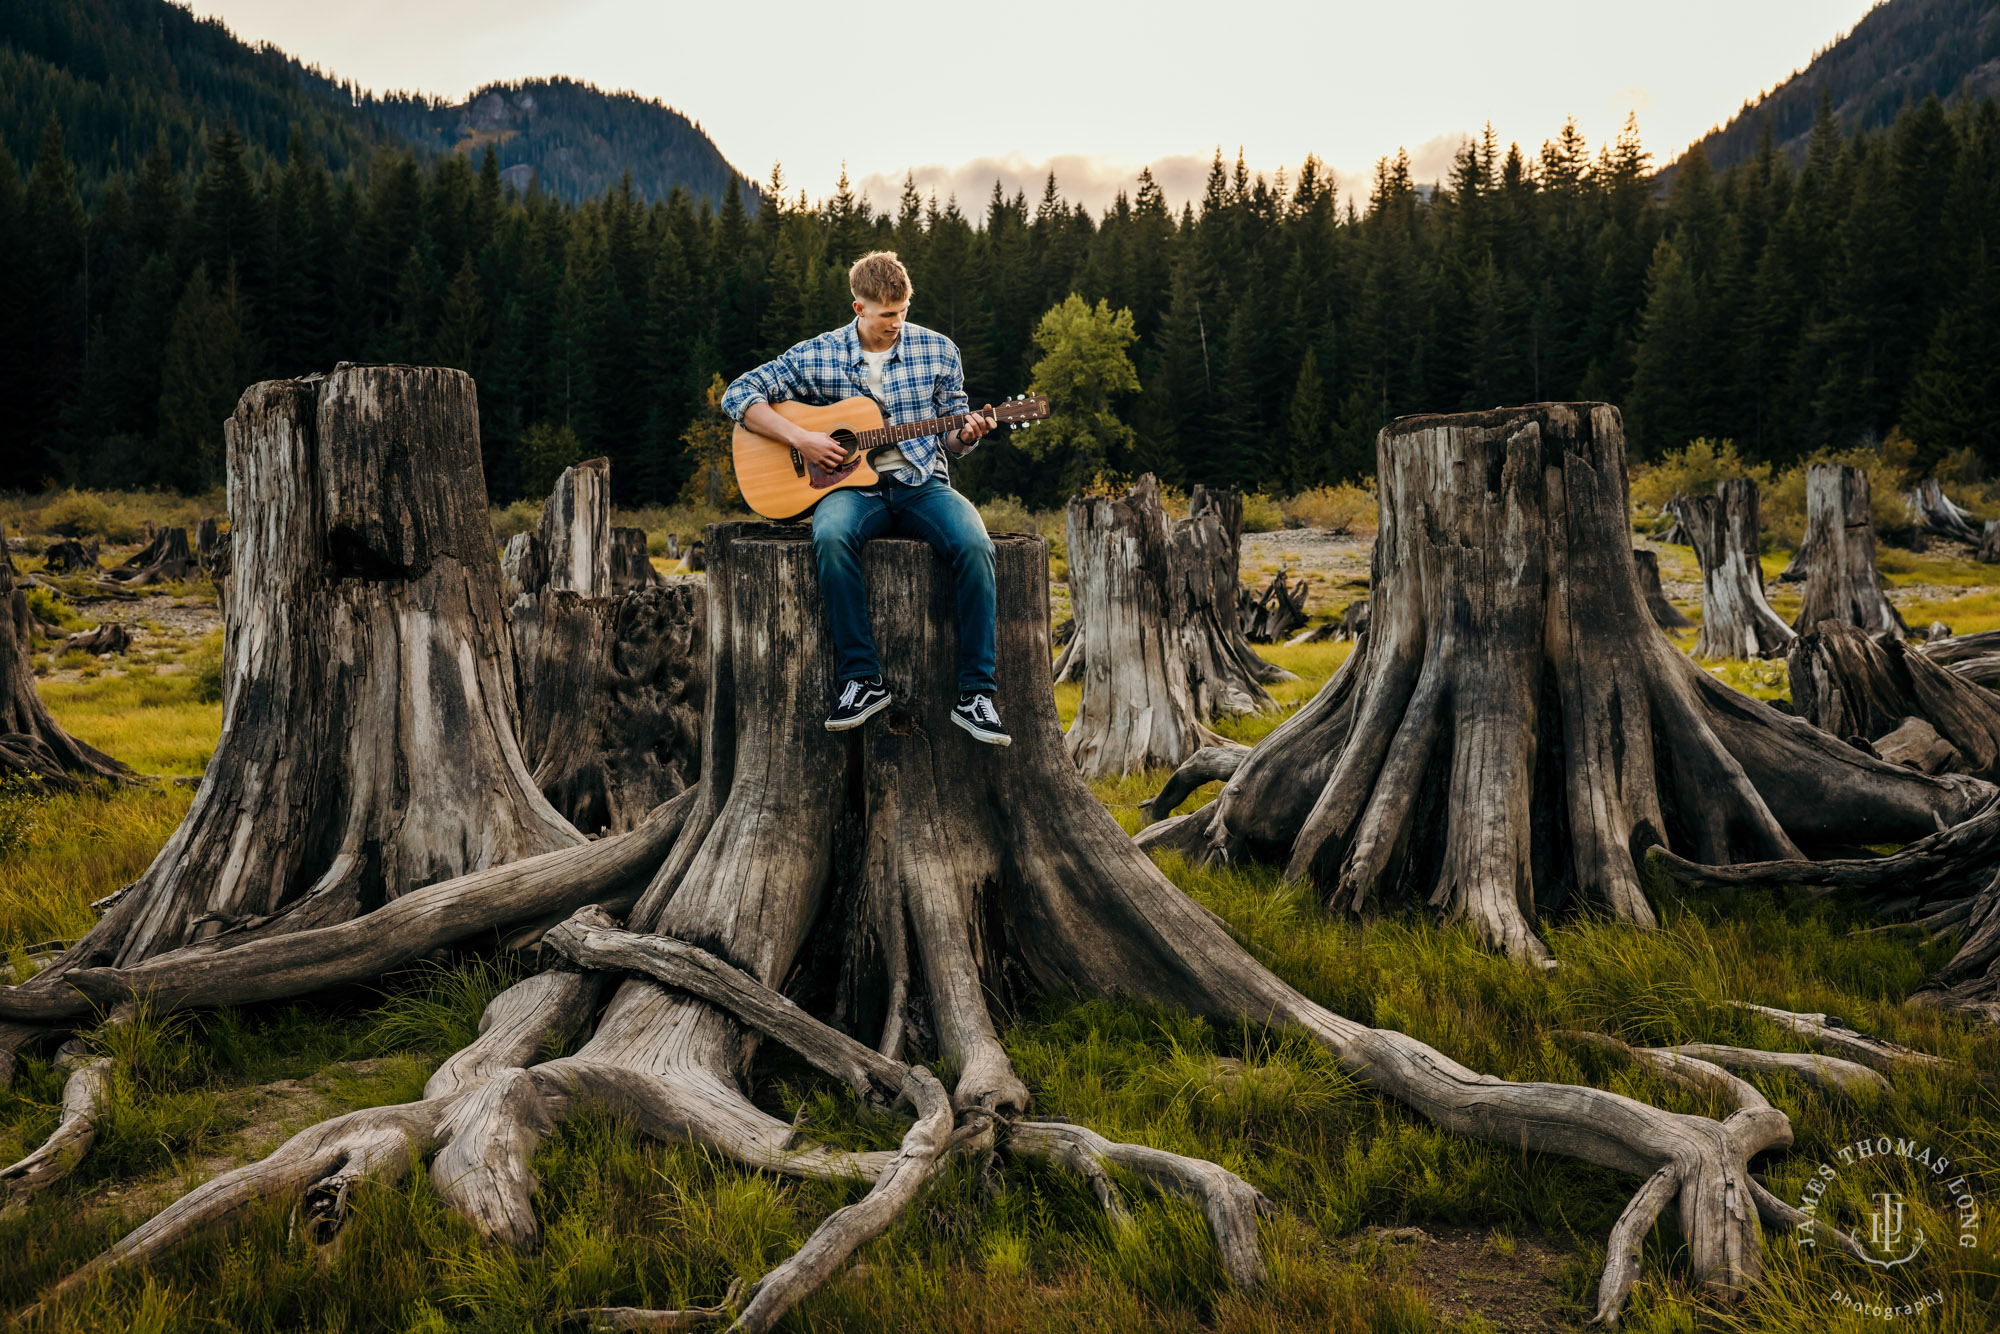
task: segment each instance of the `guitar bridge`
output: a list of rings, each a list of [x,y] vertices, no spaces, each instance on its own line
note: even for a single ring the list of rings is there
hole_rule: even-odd
[[[789,452],[796,475],[800,478],[805,478],[807,474],[805,463],[797,448],[790,448]]]

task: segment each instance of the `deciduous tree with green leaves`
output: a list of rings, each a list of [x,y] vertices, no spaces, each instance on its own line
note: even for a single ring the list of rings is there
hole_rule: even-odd
[[[1136,339],[1132,313],[1124,308],[1114,312],[1103,299],[1093,307],[1073,293],[1043,316],[1033,332],[1033,343],[1042,354],[1033,371],[1030,391],[1050,398],[1050,417],[1020,438],[1025,451],[1038,460],[1058,460],[1065,482],[1073,491],[1121,459],[1135,446],[1135,433],[1114,413],[1114,400],[1120,395],[1136,393],[1141,385],[1127,350]]]

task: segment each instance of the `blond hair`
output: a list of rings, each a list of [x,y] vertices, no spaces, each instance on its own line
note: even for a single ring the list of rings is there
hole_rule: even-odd
[[[864,255],[855,261],[849,272],[850,289],[856,299],[887,305],[897,304],[913,295],[913,285],[906,269],[894,251],[875,251]]]

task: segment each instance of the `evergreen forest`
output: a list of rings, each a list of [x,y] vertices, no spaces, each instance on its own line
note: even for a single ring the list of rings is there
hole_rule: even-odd
[[[547,470],[548,452],[610,456],[623,504],[680,496],[697,463],[682,443],[707,410],[710,384],[848,317],[845,266],[866,249],[894,248],[915,275],[915,318],[961,344],[975,403],[1027,389],[1037,321],[1071,293],[1130,312],[1139,385],[1114,406],[1129,430],[1108,468],[1280,492],[1372,474],[1376,430],[1395,415],[1569,398],[1606,399],[1623,408],[1637,460],[1710,436],[1764,461],[1907,435],[1920,466],[1944,462],[1968,477],[2000,464],[2000,430],[1984,406],[2000,396],[2000,107],[1928,98],[1878,130],[1844,134],[1825,101],[1798,160],[1771,145],[1721,173],[1692,148],[1663,187],[1635,126],[1594,148],[1569,124],[1535,150],[1503,145],[1492,129],[1463,146],[1444,181],[1414,181],[1404,154],[1378,163],[1366,199],[1339,198],[1318,161],[1271,180],[1217,157],[1202,198],[1176,210],[1146,173],[1100,217],[1066,201],[1053,177],[1042,195],[938,200],[908,188],[884,208],[841,186],[815,203],[773,171],[759,198],[730,182],[717,204],[677,189],[651,204],[627,181],[581,203],[506,182],[495,155],[422,158],[404,146],[335,153],[299,134],[282,156],[255,151],[231,121],[209,132],[197,158],[159,143],[137,165],[81,186],[62,117],[50,114],[32,161],[0,160],[0,393],[9,407],[0,490],[66,485],[208,490],[222,480],[221,424],[246,384],[362,359],[448,363],[478,378],[489,487],[502,500]],[[961,465],[959,483],[975,495],[1057,504],[1076,479],[1001,440]]]

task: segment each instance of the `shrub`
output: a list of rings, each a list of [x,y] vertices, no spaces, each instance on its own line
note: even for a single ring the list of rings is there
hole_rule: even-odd
[[[978,506],[980,515],[988,532],[1017,533],[1032,534],[1040,531],[1036,516],[1024,506],[1017,496],[1004,496]]]
[[[1374,489],[1351,482],[1343,482],[1336,486],[1322,486],[1301,492],[1283,502],[1281,508],[1288,527],[1319,529],[1338,534],[1373,530],[1379,524]]]
[[[1259,533],[1275,531],[1285,526],[1286,515],[1278,502],[1264,491],[1244,495],[1242,531],[1246,533]]]
[[[524,499],[503,507],[492,507],[490,514],[496,540],[504,545],[512,537],[522,532],[534,530],[539,525],[543,502]]]
[[[56,624],[68,630],[80,630],[86,628],[86,624],[73,607],[58,591],[37,583],[27,588],[27,603],[32,612],[42,621]]]
[[[1756,482],[1761,492],[1769,489],[1773,473],[1769,464],[1750,464],[1742,458],[1732,439],[1714,440],[1701,437],[1679,450],[1666,451],[1655,463],[1636,465],[1631,472],[1630,497],[1633,504],[1658,515],[1675,496],[1713,494],[1717,482],[1746,477]]]

